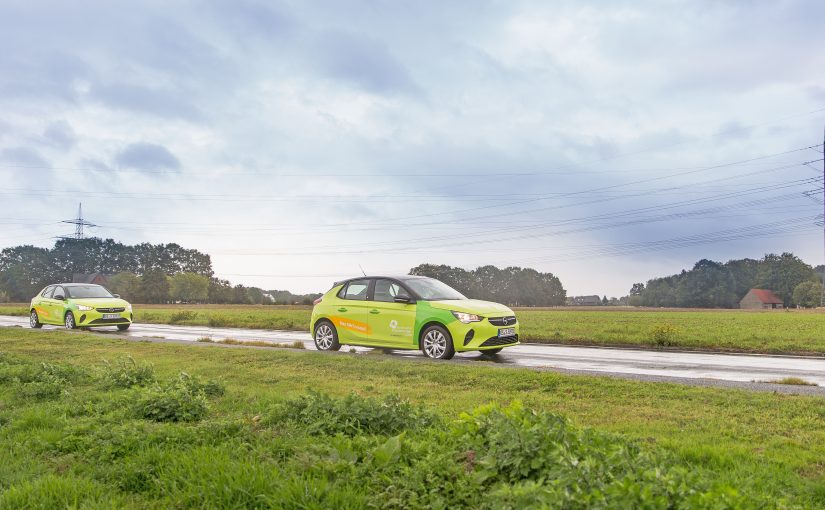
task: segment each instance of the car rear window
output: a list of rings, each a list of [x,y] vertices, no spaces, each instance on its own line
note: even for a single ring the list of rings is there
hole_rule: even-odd
[[[341,295],[342,299],[357,300],[367,300],[367,293],[369,285],[369,280],[355,280],[348,283]]]

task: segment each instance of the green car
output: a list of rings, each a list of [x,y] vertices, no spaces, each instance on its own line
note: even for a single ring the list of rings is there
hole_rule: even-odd
[[[49,285],[30,302],[30,327],[39,329],[43,324],[63,325],[68,329],[107,326],[115,326],[122,331],[128,329],[133,319],[132,307],[130,303],[112,294],[102,286],[90,284],[66,284]]]
[[[503,347],[519,344],[519,326],[513,310],[501,304],[467,298],[446,284],[431,278],[412,276],[387,277],[376,276],[355,278],[335,283],[332,289],[316,300],[311,319],[311,329],[316,346],[319,350],[338,351],[342,344],[399,349],[420,349],[428,357],[435,359],[451,359],[457,351],[481,351],[488,354],[499,353]]]

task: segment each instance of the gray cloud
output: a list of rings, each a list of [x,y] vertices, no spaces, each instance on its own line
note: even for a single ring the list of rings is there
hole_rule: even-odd
[[[50,167],[50,163],[37,151],[28,147],[12,147],[0,150],[0,159],[12,164],[13,166],[28,167],[40,169],[46,169]]]
[[[180,90],[162,90],[129,84],[110,84],[96,86],[91,89],[91,96],[110,107],[168,118],[179,118],[192,121],[202,120],[202,115],[198,108],[191,104]]]
[[[118,153],[115,159],[117,165],[126,168],[131,168],[141,170],[181,170],[181,164],[177,157],[165,147],[161,145],[149,143],[140,142],[131,144]]]
[[[421,91],[403,64],[393,55],[385,43],[360,34],[354,34],[341,31],[327,31],[318,37],[311,50],[311,57],[319,71],[327,76],[356,86],[372,93],[391,95],[395,94],[418,95]]]
[[[75,133],[71,126],[68,122],[62,120],[60,121],[52,122],[44,130],[43,136],[47,143],[55,147],[65,151],[71,149],[77,142],[77,138]]]

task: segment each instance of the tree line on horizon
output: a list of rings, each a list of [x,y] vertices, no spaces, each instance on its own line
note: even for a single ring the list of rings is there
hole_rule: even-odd
[[[20,246],[3,249],[0,253],[0,301],[26,302],[48,284],[73,281],[73,275],[98,273],[110,275],[106,287],[134,303],[165,303],[169,302],[255,304],[271,303],[262,289],[240,285],[232,285],[229,281],[215,278],[210,256],[197,250],[184,248],[175,243],[154,245],[147,243],[128,245],[109,239],[59,239],[52,249],[29,246]],[[310,296],[278,295],[281,300],[293,299],[311,302]]]
[[[468,297],[502,303],[511,306],[560,306],[565,304],[566,292],[559,278],[551,273],[542,273],[530,268],[513,267],[499,268],[489,265],[470,270],[446,265],[422,264],[410,270],[409,275],[425,276],[437,279],[449,285]]]
[[[825,277],[825,266],[813,267],[791,253],[769,254],[760,259],[739,259],[721,263],[706,259],[700,260],[690,269],[674,275],[650,279],[647,284],[635,283],[630,291],[629,304],[635,306],[697,308],[738,308],[740,300],[752,289],[757,288],[772,290],[783,301],[785,307],[797,306],[810,307],[819,306],[822,292],[822,282]]]

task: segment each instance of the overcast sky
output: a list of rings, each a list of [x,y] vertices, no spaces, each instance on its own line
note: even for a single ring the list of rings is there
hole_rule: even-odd
[[[699,259],[758,258],[769,252],[792,251],[813,265],[822,264],[821,191],[821,160],[821,145],[825,120],[825,3],[820,1],[400,2],[394,1],[52,2],[4,0],[0,8],[0,247],[22,244],[48,246],[73,228],[58,222],[74,216],[81,200],[86,218],[99,225],[91,234],[127,242],[174,242],[210,253],[218,276],[267,289],[324,291],[336,278],[360,273],[403,273],[423,261],[471,268],[484,264],[529,266],[558,275],[570,294],[625,295],[632,283],[690,268]]]

